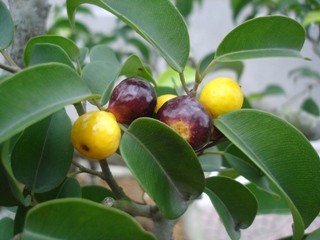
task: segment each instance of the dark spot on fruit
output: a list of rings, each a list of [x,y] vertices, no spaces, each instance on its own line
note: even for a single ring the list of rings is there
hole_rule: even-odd
[[[90,151],[90,149],[87,145],[83,144],[82,143],[81,148],[86,151]]]

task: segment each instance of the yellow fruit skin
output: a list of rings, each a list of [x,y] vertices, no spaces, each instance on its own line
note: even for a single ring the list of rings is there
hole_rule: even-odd
[[[82,115],[77,119],[73,125],[71,133],[71,140],[74,147],[76,149],[84,156],[94,160],[100,160],[108,157],[115,153],[119,146],[120,141],[121,137],[121,131],[119,126],[114,115],[111,113],[103,111],[92,111],[94,112],[89,112]]]
[[[173,98],[177,97],[177,95],[171,94],[164,94],[166,95],[162,95],[157,98],[157,104],[154,111],[156,114],[160,108],[161,108],[164,103]]]
[[[233,110],[239,109],[242,107],[244,96],[241,88],[237,82],[230,78],[224,77],[221,77],[214,79],[207,83],[201,91],[199,99],[205,106],[212,115],[213,118],[217,118],[220,115]]]

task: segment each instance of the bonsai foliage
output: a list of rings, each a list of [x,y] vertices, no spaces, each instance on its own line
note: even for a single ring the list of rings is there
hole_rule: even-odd
[[[88,50],[77,46],[72,40],[60,36],[50,35],[33,37],[25,47],[24,56],[26,68],[19,69],[5,51],[14,38],[12,18],[4,3],[0,1],[0,31],[8,34],[0,34],[0,51],[9,63],[0,65],[8,74],[0,75],[0,144],[1,148],[0,175],[1,190],[0,206],[17,207],[14,221],[7,218],[0,220],[0,238],[5,236],[29,239],[49,238],[56,239],[94,239],[100,237],[114,239],[166,239],[172,229],[164,228],[167,234],[155,229],[152,233],[145,231],[133,217],[138,216],[150,217],[155,223],[160,220],[172,223],[184,214],[190,204],[202,194],[208,195],[220,217],[231,239],[240,239],[242,229],[249,228],[257,214],[278,213],[279,200],[293,216],[293,239],[302,239],[305,230],[320,213],[320,158],[304,135],[289,123],[272,114],[254,109],[245,104],[243,108],[223,114],[213,120],[214,129],[221,134],[200,149],[194,150],[188,142],[167,125],[153,117],[139,117],[129,124],[119,124],[122,134],[118,154],[122,158],[141,187],[154,201],[154,206],[131,200],[113,178],[106,160],[100,160],[101,172],[86,168],[73,160],[74,149],[70,138],[72,123],[64,107],[74,106],[80,116],[86,112],[83,102],[96,106],[97,110],[105,110],[118,79],[124,77],[139,77],[151,83],[158,94],[171,93],[195,97],[202,87],[201,83],[209,71],[221,68],[232,68],[241,76],[240,60],[273,57],[308,59],[299,53],[306,37],[304,28],[296,21],[284,16],[270,16],[251,19],[241,24],[226,35],[218,47],[215,54],[205,59],[194,69],[187,65],[190,48],[188,28],[182,15],[170,1],[130,0],[66,0],[66,7],[71,26],[75,25],[76,9],[85,3],[92,4],[113,14],[137,32],[168,64],[181,81],[168,88],[167,81],[158,81],[152,72],[152,67],[146,66],[138,55],[132,55],[123,61],[118,60],[113,49],[105,45],[97,45]],[[86,172],[100,177],[108,183],[110,189],[98,186],[82,187],[74,176],[80,172]],[[247,186],[222,173],[226,171],[234,171],[236,176],[243,176],[251,182]],[[216,172],[218,176],[206,178],[204,172]],[[192,81],[185,79],[185,72],[194,73]],[[73,163],[80,171],[69,172]]]

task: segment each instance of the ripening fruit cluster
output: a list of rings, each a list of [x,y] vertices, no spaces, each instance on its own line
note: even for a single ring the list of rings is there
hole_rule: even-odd
[[[178,96],[170,94],[163,95],[158,97],[152,84],[143,79],[136,77],[132,77],[124,80],[115,87],[111,95],[106,111],[97,111],[85,113],[76,120],[73,126],[71,134],[71,139],[74,146],[79,152],[90,159],[99,160],[109,157],[116,152],[119,146],[121,137],[121,131],[118,123],[130,125],[135,119],[142,117],[154,117],[169,126],[184,138],[192,147],[195,151],[201,149],[209,142],[213,132],[213,126],[212,119],[217,117],[222,114],[242,107],[243,101],[243,94],[241,89],[237,82],[229,78],[221,77],[213,80],[206,84],[202,90],[199,99],[192,96]]]

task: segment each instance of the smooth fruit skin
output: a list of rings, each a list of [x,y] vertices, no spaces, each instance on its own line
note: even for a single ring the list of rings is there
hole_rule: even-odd
[[[135,77],[131,78],[128,78],[119,83],[114,89],[109,100],[108,111],[114,114],[118,122],[124,124],[129,124],[136,119],[140,117],[150,117],[153,115],[157,100],[156,92],[155,92],[154,88],[150,83],[143,79]]]
[[[164,94],[166,95],[162,95],[157,98],[157,102],[156,106],[154,110],[155,113],[157,113],[160,108],[161,108],[164,103],[173,98],[177,97],[177,95],[171,94]]]
[[[95,160],[99,160],[104,159],[110,156],[115,153],[119,146],[120,141],[121,137],[121,131],[116,119],[113,114],[108,112],[102,111],[92,111],[94,112],[89,112],[82,115],[74,122],[71,133],[71,140],[74,147],[76,149],[84,156],[91,159]]]
[[[210,114],[205,108],[195,97],[189,96],[180,96],[171,99],[164,104],[159,110],[157,114],[157,119],[165,123],[173,129],[185,139],[192,146],[194,150],[198,150],[202,148],[207,144],[210,139],[213,129],[212,119]]]
[[[199,100],[204,104],[211,114],[213,118],[217,118],[220,115],[233,110],[239,109],[242,107],[244,96],[241,88],[237,82],[230,78],[224,77],[221,77],[214,79],[207,83],[201,91]]]

